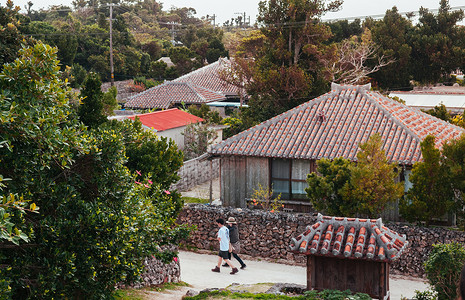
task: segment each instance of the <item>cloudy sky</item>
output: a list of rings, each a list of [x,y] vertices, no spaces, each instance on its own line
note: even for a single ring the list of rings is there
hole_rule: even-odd
[[[250,16],[252,23],[254,22],[258,11],[258,4],[259,0],[160,0],[159,2],[163,3],[164,10],[168,10],[171,6],[182,7],[193,7],[197,12],[197,17],[216,14],[217,18],[217,23],[222,23],[226,20],[237,17],[238,14],[246,13],[247,18]],[[326,15],[324,18],[342,18],[383,14],[386,10],[396,6],[402,12],[417,11],[421,6],[432,9],[438,8],[439,4],[439,0],[424,0],[420,1],[412,0],[345,0],[340,11]],[[30,0],[34,3],[33,9],[45,8],[51,5],[55,5],[62,4],[71,6],[72,0]],[[448,0],[451,7],[465,6],[464,0]],[[15,5],[20,6],[23,10],[28,0],[13,0]],[[6,0],[0,0],[0,5],[5,5]]]

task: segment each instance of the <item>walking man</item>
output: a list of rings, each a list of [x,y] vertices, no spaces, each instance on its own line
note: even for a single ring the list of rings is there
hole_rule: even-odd
[[[231,261],[231,254],[240,263],[241,267],[240,268],[245,270],[246,266],[246,265],[238,255],[238,254],[240,250],[240,246],[239,233],[236,220],[234,217],[229,217],[227,221],[226,222],[226,227],[228,228],[229,232],[230,242],[232,246],[232,251],[228,252],[228,257]],[[221,266],[226,267],[229,265],[225,263]]]
[[[220,267],[223,260],[233,269],[230,273],[231,275],[235,274],[239,271],[238,270],[237,268],[233,266],[232,262],[230,261],[228,257],[230,240],[229,237],[229,232],[228,228],[223,224],[225,224],[224,219],[220,218],[216,220],[216,222],[219,228],[217,235],[217,238],[220,244],[219,256],[217,266],[211,271],[216,272],[220,272]]]

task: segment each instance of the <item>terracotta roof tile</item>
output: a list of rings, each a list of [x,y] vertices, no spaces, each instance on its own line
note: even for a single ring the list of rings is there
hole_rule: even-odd
[[[188,83],[168,82],[163,84],[156,86],[129,98],[125,104],[125,107],[134,108],[149,108],[166,109],[177,103],[198,104],[224,100],[227,98],[220,94],[202,87],[196,86]]]
[[[324,216],[319,214],[317,218],[317,223],[307,226],[306,231],[295,238],[291,239],[290,247],[291,251],[308,255],[314,255],[358,259],[389,261],[397,259],[408,245],[406,238],[384,226],[381,219],[369,219],[337,217]]]
[[[303,159],[313,159],[342,157],[356,161],[360,143],[366,142],[373,133],[380,133],[384,142],[383,147],[389,160],[410,165],[421,159],[420,142],[429,134],[436,134],[436,147],[441,147],[443,143],[450,139],[459,137],[465,130],[383,96],[379,93],[370,91],[370,86],[341,86],[333,83],[332,91],[240,133],[212,147],[208,152],[218,155],[235,155],[290,158]]]
[[[217,93],[224,95],[239,95],[238,87],[235,86],[226,82],[220,78],[220,73],[221,71],[230,67],[230,60],[226,58],[220,58],[219,60],[180,77],[171,82],[183,83],[187,83],[208,89]]]

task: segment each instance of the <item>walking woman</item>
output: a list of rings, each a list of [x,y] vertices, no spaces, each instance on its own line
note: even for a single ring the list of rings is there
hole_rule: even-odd
[[[234,217],[229,217],[226,223],[226,225],[229,230],[230,244],[231,242],[232,250],[230,247],[229,258],[230,260],[231,258],[231,254],[241,265],[240,269],[242,269],[246,268],[246,265],[238,255],[240,251],[240,247],[239,234],[238,230],[237,223]],[[228,266],[227,262],[222,266]]]

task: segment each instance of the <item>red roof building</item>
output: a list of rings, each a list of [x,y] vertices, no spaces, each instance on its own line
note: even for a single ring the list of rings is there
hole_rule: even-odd
[[[323,216],[319,214],[317,218],[317,223],[307,226],[306,231],[290,241],[290,250],[297,254],[307,255],[307,290],[313,290],[336,289],[367,293],[372,297],[379,299],[389,299],[389,263],[393,260],[399,258],[408,244],[406,238],[384,226],[381,219],[367,219]]]
[[[134,120],[137,116],[143,125],[148,128],[153,129],[158,132],[185,126],[191,124],[199,123],[205,120],[201,118],[176,108],[166,110],[130,116],[127,118]]]
[[[309,205],[305,191],[307,174],[316,171],[316,161],[322,158],[333,159],[341,156],[356,162],[360,144],[366,142],[374,133],[379,133],[383,141],[383,148],[388,159],[399,164],[401,173],[400,179],[405,181],[405,189],[409,188],[408,176],[412,165],[422,159],[420,144],[425,137],[430,134],[436,136],[436,145],[439,149],[446,141],[458,138],[465,130],[370,90],[370,85],[358,86],[344,86],[332,83],[332,90],[323,95],[238,134],[212,147],[209,151],[211,156],[219,156],[221,160],[221,199],[224,205],[239,207],[246,207],[246,198],[251,198],[258,185],[271,188],[285,200],[289,202],[299,202],[299,206]],[[396,220],[397,215],[390,220]]]
[[[174,141],[180,150],[184,149],[184,131],[189,124],[195,124],[205,121],[203,119],[191,114],[175,108],[165,110],[130,116],[127,118],[134,120],[137,116],[145,128],[157,132],[157,135],[161,137],[165,137]]]

